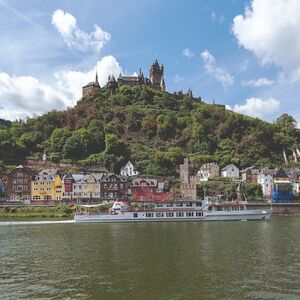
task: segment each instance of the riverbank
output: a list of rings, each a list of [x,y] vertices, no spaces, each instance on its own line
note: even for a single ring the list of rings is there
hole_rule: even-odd
[[[37,206],[15,207],[8,206],[2,207],[0,207],[0,218],[55,218],[72,219],[74,215],[74,210],[69,207],[65,205],[60,205],[55,207],[43,206]]]

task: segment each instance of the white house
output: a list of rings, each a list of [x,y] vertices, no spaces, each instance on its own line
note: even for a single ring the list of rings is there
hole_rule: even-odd
[[[234,164],[230,164],[228,165],[221,170],[221,175],[222,177],[226,177],[234,179],[239,179],[239,168],[237,168]]]
[[[135,165],[133,165],[129,160],[123,168],[121,168],[121,170],[120,174],[123,176],[128,176],[132,177],[133,176],[137,176],[139,175],[139,171],[137,169]]]
[[[257,177],[257,183],[261,185],[262,189],[263,195],[268,198],[271,198],[272,194],[273,179],[273,175],[274,171],[270,170],[264,170],[266,171],[262,171]]]
[[[208,179],[212,177],[216,177],[220,176],[220,167],[215,163],[204,163],[200,168],[197,174],[200,178],[200,181],[208,181]]]

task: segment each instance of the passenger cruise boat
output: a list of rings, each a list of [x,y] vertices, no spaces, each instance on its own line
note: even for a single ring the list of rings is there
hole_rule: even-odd
[[[205,197],[204,200],[190,201],[156,202],[143,202],[141,203],[125,201],[115,201],[111,209],[106,213],[99,213],[100,205],[82,205],[74,217],[75,222],[98,222],[102,223],[115,222],[136,222],[141,221],[145,222],[170,221],[210,221],[243,220],[265,220],[269,219],[272,213],[272,208],[258,209],[247,209],[246,201],[222,201],[217,197]]]

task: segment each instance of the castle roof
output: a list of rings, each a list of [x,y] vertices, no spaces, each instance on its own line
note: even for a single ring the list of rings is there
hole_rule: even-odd
[[[284,171],[282,167],[280,167],[276,173],[275,172],[274,178],[289,178],[285,171]]]
[[[88,84],[84,86],[84,88],[92,86],[99,87],[99,86],[100,85],[95,82],[89,82]]]

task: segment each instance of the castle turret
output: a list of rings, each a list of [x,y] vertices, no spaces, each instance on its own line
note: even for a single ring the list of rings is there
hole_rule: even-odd
[[[100,89],[100,86],[98,79],[98,74],[96,69],[96,74],[95,81],[96,85],[98,85]]]
[[[82,91],[83,97],[91,95],[97,93],[99,90],[100,92],[100,83],[99,85],[97,70],[96,71],[95,81],[89,83],[82,88]]]
[[[114,76],[113,75],[111,76],[109,75],[107,84],[107,88],[109,91],[111,95],[115,94],[116,90],[118,86],[118,84]]]
[[[157,60],[157,58],[154,63],[151,65],[150,72],[150,81],[153,86],[161,89],[161,83],[163,79],[164,71],[164,66],[162,65],[160,66]]]
[[[164,91],[165,91],[165,82],[163,78],[162,79],[160,85],[161,90]]]

